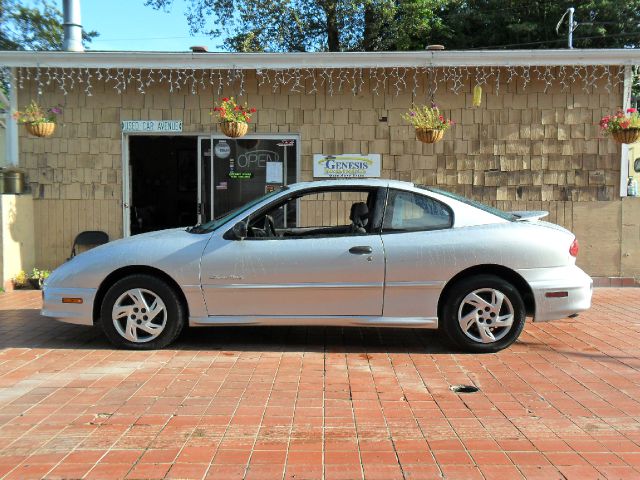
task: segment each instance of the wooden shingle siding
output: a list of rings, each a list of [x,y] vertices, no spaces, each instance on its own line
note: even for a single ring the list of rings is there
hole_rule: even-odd
[[[350,88],[330,96],[318,77],[318,94],[290,92],[288,87],[259,86],[252,71],[245,74],[246,97],[239,99],[259,109],[249,129],[260,132],[300,133],[301,140],[300,180],[312,180],[312,156],[316,153],[382,153],[382,177],[439,186],[507,210],[538,209],[550,211],[549,220],[575,230],[580,235],[595,235],[590,228],[614,230],[613,236],[620,239],[622,224],[605,223],[595,227],[586,224],[583,213],[603,202],[619,202],[620,148],[613,140],[600,138],[597,123],[602,115],[616,111],[622,103],[622,85],[616,85],[611,94],[604,89],[605,79],[585,93],[582,82],[573,83],[564,93],[558,84],[545,91],[545,83],[533,76],[525,89],[521,78],[506,84],[508,73],[503,69],[499,93],[494,95],[494,85],[483,85],[483,105],[472,108],[473,75],[466,79],[459,96],[449,90],[453,83],[439,83],[435,98],[446,116],[458,122],[437,145],[427,145],[416,141],[413,129],[400,116],[414,103],[422,104],[430,102],[422,81],[414,98],[410,88],[397,94],[393,85],[388,82],[385,90],[375,95],[366,74],[362,91],[353,96]],[[44,105],[64,104],[64,112],[54,137],[46,139],[33,138],[20,129],[20,164],[26,169],[35,204],[37,262],[42,267],[53,268],[67,257],[74,236],[80,231],[90,229],[106,230],[112,239],[122,236],[121,119],[183,119],[185,133],[204,134],[217,130],[209,113],[218,88],[208,85],[193,96],[188,85],[169,94],[167,83],[147,85],[145,96],[138,93],[132,82],[120,96],[112,86],[94,78],[92,96],[86,96],[83,90],[75,87],[66,97],[48,85],[39,101]],[[331,222],[348,216],[347,207],[333,200],[330,205],[301,214],[302,224]],[[617,260],[611,268],[582,254],[579,261],[593,276],[620,270],[620,240],[617,241]],[[34,84],[25,81],[25,89],[18,91],[20,107],[37,97]],[[239,94],[225,87],[222,96]],[[312,80],[306,79],[306,92],[311,90]],[[593,245],[612,240],[603,236]]]

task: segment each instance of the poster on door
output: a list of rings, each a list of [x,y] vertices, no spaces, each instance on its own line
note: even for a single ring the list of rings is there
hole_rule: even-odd
[[[346,154],[332,155],[314,154],[313,161],[313,173],[314,177],[327,178],[368,178],[381,176],[381,154],[370,154],[366,155],[356,154]]]

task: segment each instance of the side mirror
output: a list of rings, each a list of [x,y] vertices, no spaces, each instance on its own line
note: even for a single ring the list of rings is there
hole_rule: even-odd
[[[247,223],[242,221],[235,224],[232,229],[233,234],[236,239],[241,240],[242,240],[247,237]]]

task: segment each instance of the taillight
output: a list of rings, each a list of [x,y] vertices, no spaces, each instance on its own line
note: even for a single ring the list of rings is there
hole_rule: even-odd
[[[569,250],[570,255],[574,257],[577,257],[579,250],[579,244],[577,238],[575,238],[570,247]]]

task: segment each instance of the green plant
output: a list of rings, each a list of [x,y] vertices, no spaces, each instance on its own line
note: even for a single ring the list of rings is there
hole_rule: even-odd
[[[612,115],[607,115],[602,118],[599,123],[600,128],[605,134],[633,128],[640,128],[640,115],[636,108],[628,108],[626,112],[620,111]]]
[[[24,288],[28,286],[29,282],[29,278],[26,272],[22,271],[19,271],[12,279],[12,283],[13,281],[14,288]]]
[[[445,118],[436,105],[431,107],[425,106],[415,106],[407,113],[402,115],[403,119],[411,123],[414,127],[418,128],[438,130],[446,130],[456,123],[451,120]]]
[[[58,115],[62,113],[62,109],[58,106],[47,109],[46,110],[39,106],[34,100],[29,105],[25,107],[23,111],[15,111],[13,117],[19,124],[32,124],[55,123]]]
[[[224,97],[221,102],[220,105],[214,104],[212,115],[217,111],[219,122],[242,122],[249,123],[252,116],[257,110],[254,108],[248,108],[246,104],[244,106],[237,104],[233,97]]]

